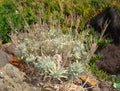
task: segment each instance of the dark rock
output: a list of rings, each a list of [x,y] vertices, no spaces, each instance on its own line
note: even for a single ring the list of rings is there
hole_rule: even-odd
[[[100,91],[102,90],[98,87],[94,87],[93,89],[92,87],[92,91]]]
[[[99,87],[101,90],[102,91],[116,91],[113,87],[112,82],[108,81],[100,81],[99,86]]]
[[[113,43],[118,44],[120,44],[120,13],[117,8],[118,7],[112,6],[114,7],[108,7],[100,13],[91,19],[86,25],[86,27],[90,27],[94,28],[95,32],[100,33],[101,33],[104,27],[106,22],[108,23],[108,27],[107,27],[105,32],[104,37],[108,37],[113,39]]]
[[[120,46],[117,46],[113,44],[108,44],[102,48],[99,52],[100,53],[101,53],[103,57],[100,59],[96,61],[96,64],[98,68],[106,72],[111,74],[115,74],[120,73]]]

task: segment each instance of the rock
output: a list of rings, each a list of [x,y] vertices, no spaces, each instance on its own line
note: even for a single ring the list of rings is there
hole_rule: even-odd
[[[114,44],[119,45],[120,43],[120,22],[119,24],[120,20],[120,13],[118,7],[114,6],[110,7],[106,7],[102,12],[98,14],[94,17],[91,19],[90,20],[87,24],[86,22],[86,27],[90,28],[88,27],[90,27],[94,28],[95,32],[95,33],[100,34],[102,33],[105,27],[106,27],[105,32],[103,35],[104,35],[104,38],[112,38]]]
[[[100,91],[102,90],[98,87],[94,87],[93,89],[92,87],[92,91]]]
[[[86,90],[81,86],[76,85],[72,83],[66,83],[68,84],[63,84],[59,89],[59,91],[88,91]]]
[[[7,47],[6,47],[5,51],[10,54],[16,56],[18,56],[17,49],[16,45],[12,43]]]
[[[105,87],[107,88],[103,88],[102,91],[110,91],[109,88]]]
[[[98,68],[110,74],[116,74],[120,73],[120,46],[117,46],[113,44],[109,44],[105,46],[101,49],[99,49],[101,50],[97,52],[100,53],[101,53],[103,57],[100,59],[96,61],[96,64]]]
[[[1,50],[0,51],[0,68],[7,64],[8,62],[8,54]]]
[[[9,64],[7,64],[2,68],[0,70],[0,91],[40,91],[40,88],[34,87],[24,81],[26,78],[25,77],[25,73],[20,71],[19,69],[12,65],[8,63]]]
[[[1,51],[2,50],[10,55],[15,56],[19,56],[18,52],[16,51],[18,51],[16,45],[12,43],[7,43],[0,46]]]
[[[99,84],[99,88],[102,89],[99,91],[116,91],[113,86],[112,83],[113,82],[101,80]]]

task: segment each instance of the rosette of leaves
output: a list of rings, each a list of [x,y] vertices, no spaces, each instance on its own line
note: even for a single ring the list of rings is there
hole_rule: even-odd
[[[36,58],[34,55],[30,54],[29,56],[25,58],[26,62],[34,62]]]
[[[83,64],[82,64],[78,62],[75,62],[71,64],[70,65],[67,70],[68,70],[68,77],[71,79],[75,78],[79,76],[80,76],[80,74],[84,71],[84,67]]]
[[[20,56],[23,56],[28,58],[32,56],[30,55],[32,55],[36,56],[39,52],[40,43],[39,42],[34,40],[34,39],[27,37],[29,38],[23,38],[21,42],[20,41],[18,45],[17,43],[17,46],[18,50],[17,51]]]
[[[78,41],[73,41],[73,46],[70,53],[69,52],[68,57],[72,60],[81,60],[85,59],[87,55],[87,51],[83,43],[82,43]]]
[[[66,75],[67,71],[65,69],[61,68],[58,69],[55,63],[52,59],[53,58],[49,56],[45,56],[43,57],[39,57],[37,61],[38,61],[35,65],[40,71],[42,75],[49,76],[55,78],[59,78],[57,79],[62,78],[66,78]]]

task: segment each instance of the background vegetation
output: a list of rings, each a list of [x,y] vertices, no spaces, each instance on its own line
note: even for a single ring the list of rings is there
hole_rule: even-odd
[[[24,25],[26,21],[29,24],[35,23],[38,19],[41,19],[42,22],[46,22],[49,26],[54,25],[56,28],[59,23],[62,31],[66,32],[69,30],[70,26],[72,30],[76,30],[75,29],[79,31],[84,30],[84,26],[85,22],[98,13],[105,7],[114,5],[119,6],[119,2],[115,0],[99,0],[101,1],[95,0],[83,0],[85,1],[79,0],[68,0],[64,1],[60,0],[56,0],[52,1],[48,0],[39,0],[41,1],[35,0],[1,0],[0,3],[0,10],[1,8],[0,15],[1,13],[0,22],[1,20],[0,27],[0,31],[1,39],[4,41],[2,42],[6,42],[10,41],[10,38],[8,36],[8,32],[9,34],[11,30],[24,30]],[[54,24],[53,24],[52,20],[54,20]],[[39,14],[39,18],[38,16]],[[11,23],[12,21],[12,25]]]

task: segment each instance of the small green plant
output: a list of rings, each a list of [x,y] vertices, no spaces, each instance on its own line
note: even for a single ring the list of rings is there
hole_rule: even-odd
[[[95,8],[99,8],[104,5],[107,5],[108,1],[106,0],[100,0],[102,1],[96,0],[91,0],[91,6],[92,4]]]
[[[105,72],[98,69],[94,63],[90,66],[90,70],[98,77],[104,79],[108,79],[109,77],[109,75]]]
[[[109,38],[105,39],[101,39],[98,43],[99,46],[104,46],[104,45],[112,42],[113,40]]]
[[[113,83],[114,88],[117,88],[115,89],[119,91],[120,89],[120,78],[119,81]]]
[[[89,63],[90,66],[95,63],[95,61],[100,59],[101,57],[102,59],[102,55],[100,54],[94,54],[90,60]]]

